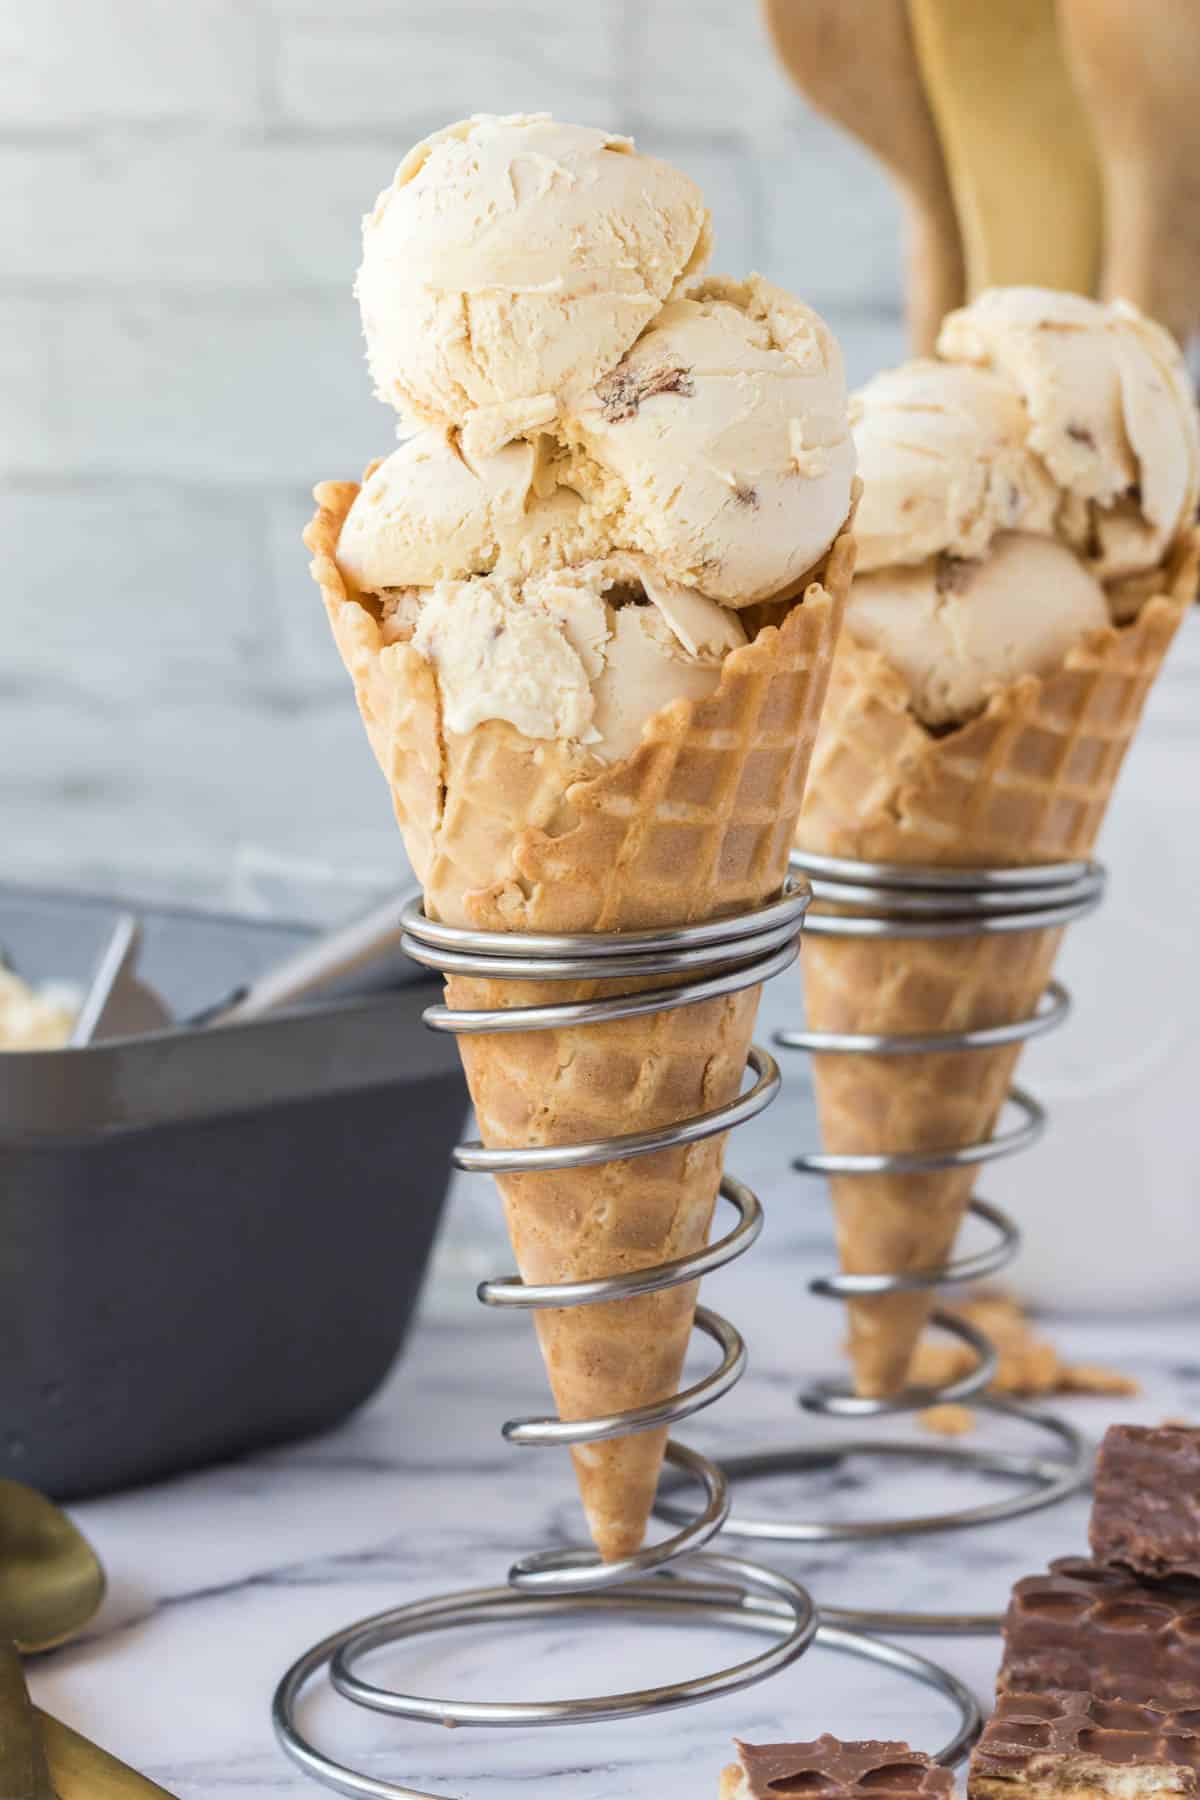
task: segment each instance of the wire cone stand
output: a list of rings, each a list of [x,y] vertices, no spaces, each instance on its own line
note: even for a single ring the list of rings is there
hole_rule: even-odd
[[[926,1515],[864,1521],[752,1516],[738,1508],[725,1523],[727,1537],[749,1541],[812,1545],[839,1541],[868,1542],[964,1529],[1014,1518],[1057,1504],[1087,1481],[1091,1453],[1075,1428],[1050,1412],[984,1393],[996,1374],[997,1354],[984,1333],[960,1318],[935,1310],[930,1322],[967,1344],[977,1361],[965,1376],[939,1387],[911,1386],[888,1398],[861,1398],[842,1380],[815,1381],[798,1398],[805,1411],[839,1419],[875,1419],[968,1400],[991,1413],[1020,1421],[1053,1441],[1051,1454],[1016,1454],[1000,1449],[859,1439],[768,1450],[725,1459],[722,1471],[731,1482],[802,1475],[861,1455],[890,1462],[919,1461],[1020,1481],[1023,1491],[983,1503]],[[1105,876],[1099,864],[1079,862],[1023,869],[954,870],[859,862],[796,852],[790,861],[794,874],[810,882],[814,899],[838,910],[809,914],[807,934],[892,940],[963,937],[1058,928],[1091,913],[1103,898]],[[1069,994],[1052,981],[1029,1017],[985,1029],[902,1035],[787,1031],[776,1034],[777,1047],[829,1055],[901,1056],[923,1052],[967,1052],[1027,1041],[1059,1027],[1069,1014]],[[1013,1087],[1007,1097],[1019,1120],[983,1140],[917,1153],[805,1153],[792,1164],[801,1174],[818,1176],[914,1173],[986,1163],[1018,1152],[1035,1142],[1047,1124],[1044,1108],[1023,1088]],[[836,1300],[973,1283],[1006,1267],[1020,1250],[1019,1228],[998,1207],[976,1197],[969,1212],[996,1234],[986,1249],[934,1268],[903,1274],[832,1274],[810,1282],[810,1293]],[[987,1632],[1000,1630],[1000,1615],[822,1607],[821,1619],[863,1631]],[[669,1478],[655,1509],[671,1522],[682,1516]]]
[[[981,1728],[977,1704],[962,1683],[930,1660],[843,1628],[843,1622],[819,1622],[812,1599],[800,1583],[756,1563],[704,1549],[730,1520],[727,1476],[709,1458],[673,1440],[665,1453],[674,1478],[700,1486],[703,1506],[679,1515],[680,1530],[663,1542],[606,1565],[591,1548],[548,1549],[523,1557],[510,1569],[505,1586],[452,1593],[386,1611],[336,1631],[300,1656],[280,1681],[273,1704],[273,1723],[284,1750],[307,1774],[340,1793],[377,1800],[440,1800],[437,1796],[354,1769],[315,1747],[295,1717],[306,1690],[325,1671],[334,1690],[350,1703],[406,1720],[461,1726],[567,1725],[648,1715],[740,1690],[792,1664],[814,1644],[873,1663],[939,1690],[958,1709],[959,1726],[938,1757],[957,1762]],[[604,1022],[697,1003],[765,981],[793,964],[811,892],[807,880],[791,880],[782,898],[737,916],[681,928],[641,933],[539,935],[476,932],[429,921],[416,898],[406,908],[406,948],[418,961],[448,974],[548,981],[667,976],[674,985],[598,999],[473,1013],[432,1005],[424,1016],[431,1029],[455,1033],[521,1031]],[[707,1675],[629,1692],[564,1699],[469,1701],[403,1692],[371,1682],[360,1666],[372,1653],[427,1633],[563,1617],[596,1618],[615,1614],[689,1623],[724,1623],[767,1633],[769,1647]],[[453,1153],[458,1168],[491,1173],[583,1167],[650,1153],[724,1132],[761,1112],[777,1095],[781,1081],[773,1057],[753,1046],[747,1059],[754,1085],[729,1104],[657,1130],[565,1146],[494,1150],[468,1142]],[[483,1283],[478,1296],[488,1307],[536,1310],[620,1300],[693,1281],[730,1263],[749,1249],[762,1230],[762,1206],[746,1185],[727,1174],[719,1191],[738,1217],[731,1230],[699,1252],[612,1279],[533,1287],[512,1276]],[[516,1445],[579,1445],[679,1422],[721,1399],[741,1378],[747,1357],[741,1335],[731,1323],[706,1307],[697,1307],[695,1327],[717,1344],[721,1361],[705,1378],[664,1401],[601,1419],[522,1418],[504,1425],[505,1438]]]

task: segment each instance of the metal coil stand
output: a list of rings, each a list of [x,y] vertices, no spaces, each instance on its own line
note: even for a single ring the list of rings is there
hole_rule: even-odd
[[[966,1400],[997,1415],[1024,1422],[1054,1439],[1054,1454],[1043,1456],[961,1446],[856,1439],[746,1455],[724,1461],[724,1472],[731,1481],[800,1474],[857,1456],[933,1463],[1023,1481],[1024,1490],[984,1504],[898,1519],[859,1521],[762,1518],[734,1512],[725,1528],[730,1537],[798,1544],[876,1540],[967,1528],[1023,1515],[1058,1503],[1086,1482],[1089,1465],[1088,1447],[1070,1424],[1043,1410],[983,1393],[996,1374],[997,1354],[984,1333],[959,1318],[934,1310],[930,1321],[969,1346],[977,1360],[966,1376],[940,1387],[910,1386],[890,1398],[861,1398],[841,1381],[819,1380],[798,1397],[808,1412],[843,1419],[878,1418]],[[878,864],[794,853],[790,866],[811,883],[814,900],[834,910],[810,913],[804,929],[812,935],[893,940],[966,937],[1062,927],[1095,910],[1104,895],[1105,871],[1095,863],[1077,862],[1023,869],[958,870]],[[778,1047],[825,1055],[860,1054],[891,1056],[990,1049],[1039,1037],[1064,1023],[1071,1003],[1061,983],[1052,981],[1029,1017],[988,1028],[912,1035],[786,1031],[775,1034]],[[1019,1121],[977,1142],[912,1153],[806,1153],[792,1164],[799,1173],[817,1176],[916,1173],[987,1163],[1035,1143],[1047,1123],[1044,1109],[1024,1088],[1012,1087],[1007,1100]],[[815,1296],[841,1300],[970,1283],[996,1273],[1016,1257],[1021,1237],[1015,1223],[996,1206],[976,1197],[969,1212],[995,1232],[997,1241],[976,1254],[956,1258],[943,1266],[902,1274],[835,1274],[809,1283]],[[997,1614],[901,1612],[821,1607],[821,1617],[863,1630],[983,1632],[1000,1629]],[[660,1499],[657,1511],[670,1520],[679,1514],[674,1499]]]
[[[506,1586],[463,1591],[397,1608],[347,1626],[314,1646],[291,1666],[276,1690],[272,1718],[283,1749],[308,1773],[337,1792],[379,1800],[438,1800],[419,1791],[354,1770],[316,1748],[299,1730],[295,1715],[304,1692],[323,1670],[343,1698],[380,1713],[445,1725],[505,1726],[564,1725],[649,1714],[737,1691],[789,1665],[814,1644],[871,1661],[935,1688],[957,1707],[960,1725],[938,1758],[953,1764],[979,1733],[979,1708],[961,1682],[923,1657],[819,1621],[808,1591],[786,1576],[739,1558],[702,1553],[727,1522],[731,1502],[725,1474],[707,1457],[672,1440],[665,1452],[675,1478],[699,1485],[704,1497],[701,1511],[681,1515],[680,1530],[663,1542],[606,1565],[591,1548],[551,1549],[524,1556],[510,1569]],[[759,984],[793,964],[811,892],[804,879],[790,881],[782,899],[707,924],[637,933],[543,935],[487,933],[429,921],[416,899],[405,910],[405,947],[413,958],[446,974],[496,979],[636,983],[639,991],[559,1003],[470,1011],[432,1005],[424,1015],[428,1027],[457,1034],[508,1032],[605,1023],[695,1004]],[[497,1622],[567,1615],[641,1614],[680,1622],[723,1622],[769,1633],[770,1647],[707,1676],[614,1695],[514,1702],[464,1701],[400,1692],[367,1680],[359,1665],[372,1653],[421,1634]],[[780,1089],[774,1058],[753,1046],[747,1059],[754,1085],[729,1103],[660,1129],[568,1145],[492,1150],[477,1142],[461,1144],[452,1158],[459,1169],[495,1173],[574,1169],[650,1154],[725,1132],[765,1109]],[[477,1292],[485,1306],[536,1310],[623,1300],[695,1281],[748,1251],[763,1227],[760,1203],[746,1186],[727,1174],[719,1192],[739,1217],[731,1230],[701,1251],[655,1267],[605,1279],[536,1287],[513,1276],[483,1283]],[[521,1418],[503,1426],[505,1439],[518,1446],[584,1445],[676,1423],[712,1404],[733,1387],[745,1371],[746,1349],[736,1327],[705,1306],[696,1308],[696,1327],[718,1345],[721,1360],[710,1374],[667,1400],[608,1417],[565,1422],[549,1417]],[[639,984],[659,975],[670,984],[646,989]]]

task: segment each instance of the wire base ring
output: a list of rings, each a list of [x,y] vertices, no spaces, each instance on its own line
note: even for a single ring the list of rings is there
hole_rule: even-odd
[[[959,1761],[978,1736],[982,1721],[977,1701],[962,1682],[928,1658],[833,1625],[820,1624],[808,1592],[789,1578],[738,1558],[702,1554],[688,1560],[686,1575],[663,1574],[614,1592],[595,1592],[569,1597],[533,1597],[504,1588],[470,1589],[397,1608],[341,1629],[312,1647],[284,1675],[273,1700],[273,1725],[282,1749],[308,1776],[356,1800],[445,1800],[440,1796],[354,1770],[318,1749],[299,1729],[294,1715],[304,1692],[324,1668],[342,1696],[389,1715],[446,1725],[519,1726],[597,1722],[664,1711],[738,1691],[794,1662],[814,1644],[893,1670],[942,1694],[958,1709],[958,1727],[934,1759],[948,1767]],[[396,1693],[365,1681],[355,1671],[356,1660],[386,1646],[430,1632],[505,1620],[557,1617],[573,1612],[592,1614],[641,1613],[683,1622],[718,1622],[771,1633],[777,1640],[769,1649],[710,1675],[613,1696],[527,1702],[463,1702]]]
[[[749,1516],[734,1510],[723,1528],[726,1537],[748,1541],[808,1545],[835,1542],[873,1542],[967,1529],[1021,1517],[1052,1506],[1083,1488],[1090,1472],[1090,1449],[1076,1427],[1059,1417],[992,1394],[972,1400],[973,1406],[1032,1425],[1056,1439],[1061,1452],[1048,1456],[969,1446],[858,1439],[850,1441],[828,1440],[800,1447],[723,1458],[721,1468],[729,1482],[799,1474],[840,1464],[851,1457],[923,1462],[1031,1483],[1022,1493],[938,1513],[872,1521],[802,1520]],[[1004,1619],[997,1613],[921,1613],[879,1609],[838,1608],[821,1604],[822,1619],[858,1630],[969,1634],[999,1632]],[[689,1516],[671,1496],[679,1484],[669,1476],[655,1508],[656,1515],[671,1523]]]

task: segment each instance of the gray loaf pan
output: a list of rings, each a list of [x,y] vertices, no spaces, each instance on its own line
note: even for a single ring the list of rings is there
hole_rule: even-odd
[[[207,1031],[183,1029],[76,1050],[0,1054],[0,1470],[65,1500],[142,1482],[327,1428],[371,1395],[398,1354],[418,1296],[445,1198],[451,1153],[467,1104],[453,1040],[424,1030],[420,1014],[441,983],[406,963],[388,991],[328,1001],[266,1020]],[[181,1018],[228,993],[305,941],[303,929],[168,909],[143,909],[142,970]],[[85,981],[119,909],[94,899],[0,888],[0,948],[27,978]]]

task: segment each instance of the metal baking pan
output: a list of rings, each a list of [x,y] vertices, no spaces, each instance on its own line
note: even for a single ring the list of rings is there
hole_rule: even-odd
[[[409,964],[390,991],[309,1006],[285,1015],[211,1031],[181,1030],[64,1051],[0,1054],[0,1471],[67,1500],[158,1477],[328,1428],[372,1394],[398,1353],[415,1306],[446,1194],[450,1151],[459,1134],[467,1101],[453,1041],[423,1030],[419,1015],[441,984]],[[163,908],[144,909],[143,970],[181,1018],[242,984],[304,941],[305,929]],[[0,947],[27,978],[85,981],[119,909],[100,900],[0,887]]]

